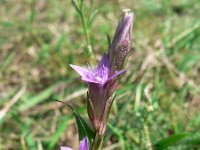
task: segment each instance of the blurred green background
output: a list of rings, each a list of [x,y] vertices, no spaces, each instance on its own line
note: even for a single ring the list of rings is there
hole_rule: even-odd
[[[200,38],[200,0],[179,0],[175,1],[169,0],[84,0],[82,10],[82,20],[70,0],[0,0],[0,7],[0,131],[0,150],[44,150],[59,149],[59,145],[68,145],[75,149],[78,149],[78,136],[76,123],[71,111],[61,103],[54,100],[58,99],[70,104],[87,120],[86,103],[86,94],[87,86],[81,82],[80,78],[67,64],[74,64],[84,66],[88,63],[97,64],[88,53],[88,45],[91,45],[95,58],[99,59],[103,53],[107,52],[108,46],[107,34],[112,38],[122,9],[129,8],[135,12],[135,18],[133,36],[133,49],[126,67],[126,72],[116,92],[117,97],[114,102],[109,120],[108,131],[104,145],[104,150],[139,149],[163,149],[154,145],[164,138],[177,134],[185,137],[175,143],[176,138],[172,139],[173,146],[169,147],[170,150],[199,150],[200,144]],[[82,21],[86,22],[83,27]],[[87,35],[83,30],[86,29]]]

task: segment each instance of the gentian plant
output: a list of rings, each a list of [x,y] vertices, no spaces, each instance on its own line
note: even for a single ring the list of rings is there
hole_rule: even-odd
[[[87,137],[91,139],[88,143],[86,138],[81,142],[79,150],[87,150],[88,148],[91,150],[100,150],[102,147],[103,138],[105,134],[106,130],[106,126],[108,119],[109,114],[113,101],[112,96],[115,90],[122,75],[125,71],[124,68],[124,64],[128,54],[131,48],[132,30],[134,16],[132,12],[128,9],[124,9],[118,24],[115,35],[109,49],[108,54],[103,54],[103,55],[97,67],[94,67],[89,65],[88,68],[85,68],[71,64],[70,66],[81,76],[83,81],[87,83],[88,87],[87,100],[87,108],[89,119],[93,127],[94,137]],[[62,147],[62,150],[68,150],[67,147]],[[89,136],[86,132],[84,136]]]
[[[122,70],[118,72],[113,75],[111,75],[110,64],[108,57],[106,54],[104,54],[97,68],[96,68],[89,66],[88,69],[73,65],[69,65],[82,76],[82,80],[86,82],[88,85],[88,114],[91,121],[94,129],[96,133],[97,133],[101,136],[103,136],[105,131],[106,125],[106,121],[104,120],[105,110],[106,105],[108,98],[112,97],[111,96],[114,91],[115,87],[112,83],[112,80],[124,72],[124,70]]]

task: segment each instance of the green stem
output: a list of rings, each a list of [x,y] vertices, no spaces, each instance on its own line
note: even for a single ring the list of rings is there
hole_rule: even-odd
[[[104,137],[100,137],[96,132],[95,138],[90,148],[90,150],[102,150],[103,138]]]
[[[85,22],[85,21],[82,10],[80,12],[81,21],[83,26],[84,34],[86,39],[87,45],[90,45],[90,40],[87,28]]]
[[[83,12],[83,8],[82,10],[83,6],[82,8],[82,2],[80,5],[80,11],[79,15],[80,13],[81,22],[83,27],[85,39],[86,39],[87,47],[87,52],[90,56],[94,56],[93,55],[91,44],[90,38],[87,27],[84,17]]]

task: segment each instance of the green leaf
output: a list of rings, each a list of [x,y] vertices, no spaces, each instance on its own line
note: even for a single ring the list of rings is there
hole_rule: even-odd
[[[188,137],[180,142],[180,145],[184,145],[189,149],[193,149],[200,148],[200,131],[195,131],[197,132],[194,132]]]
[[[71,105],[64,103],[64,104],[68,106],[73,112],[74,115],[76,119],[77,127],[78,125],[79,140],[80,141],[86,136],[91,144],[94,137],[95,134],[94,133],[92,130],[85,121],[75,110]],[[63,103],[62,101],[58,101],[61,102]]]
[[[59,52],[61,50],[65,43],[66,39],[66,34],[64,33],[62,33],[54,49],[54,52]]]
[[[0,67],[0,71],[4,71],[8,66],[9,68],[9,66],[13,61],[16,55],[16,54],[17,53],[13,52],[9,54],[5,60],[1,62]]]
[[[87,25],[90,29],[91,27],[91,26],[95,18],[99,11],[97,8],[96,10],[95,10],[90,14],[88,18]]]
[[[107,33],[107,37],[108,49],[110,49],[111,45],[111,39],[109,35]]]
[[[125,148],[127,144],[125,139],[124,136],[123,131],[120,129],[116,127],[109,123],[107,123],[108,128],[118,137],[122,147],[122,149],[127,149]]]
[[[8,21],[2,21],[1,19],[0,24],[0,26],[6,27],[10,27],[14,26],[14,22]]]
[[[38,60],[40,62],[45,60],[45,58],[47,58],[49,54],[49,45],[48,44],[44,44],[38,54],[39,55]]]
[[[47,88],[31,98],[27,99],[25,99],[24,103],[23,103],[20,105],[19,105],[18,109],[20,112],[25,111],[44,101],[50,97],[53,93],[53,91],[54,91],[62,84],[64,83],[62,82],[58,82],[60,83],[57,83]]]
[[[181,140],[191,135],[192,134],[186,133],[182,133],[180,134],[172,135],[172,136],[165,138],[161,140],[154,145],[155,149],[156,150],[163,150],[168,147],[171,146],[172,146]]]
[[[87,136],[89,141],[91,142],[89,143],[91,143],[94,136],[94,132],[92,130],[87,124],[84,120],[73,108],[72,106],[71,108],[75,116],[78,128],[79,136],[79,141],[80,141],[85,137]]]
[[[79,14],[80,14],[80,10],[75,1],[73,0],[71,0],[72,5]]]

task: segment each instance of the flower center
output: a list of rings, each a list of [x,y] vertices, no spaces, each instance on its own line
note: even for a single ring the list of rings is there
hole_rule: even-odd
[[[102,76],[96,76],[95,78],[97,81],[102,82],[103,80]]]

